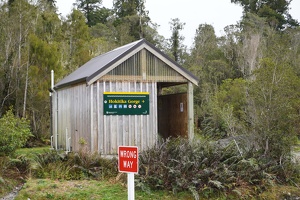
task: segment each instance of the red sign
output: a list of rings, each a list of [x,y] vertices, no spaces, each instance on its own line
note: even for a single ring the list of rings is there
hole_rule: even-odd
[[[138,147],[132,146],[119,146],[118,149],[118,162],[119,172],[127,172],[138,173]]]

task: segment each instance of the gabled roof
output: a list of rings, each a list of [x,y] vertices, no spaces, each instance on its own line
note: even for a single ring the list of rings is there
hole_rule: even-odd
[[[129,58],[144,48],[145,48],[163,61],[191,82],[196,85],[198,85],[198,78],[170,58],[153,45],[144,39],[139,40],[120,47],[113,50],[104,54],[98,56],[92,59],[86,63],[66,77],[56,84],[54,88],[57,89],[65,87],[76,83],[85,82],[89,85],[96,81],[114,68]]]

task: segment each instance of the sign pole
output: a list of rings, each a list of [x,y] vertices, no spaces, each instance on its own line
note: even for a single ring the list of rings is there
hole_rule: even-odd
[[[134,173],[138,173],[138,147],[134,146],[119,146],[118,149],[118,164],[119,172],[126,172],[127,174],[127,178],[128,196],[128,200],[134,200],[135,196],[134,174]]]
[[[134,200],[135,196],[134,198],[135,193],[134,178],[134,173],[127,173],[127,177],[128,191],[128,200]]]

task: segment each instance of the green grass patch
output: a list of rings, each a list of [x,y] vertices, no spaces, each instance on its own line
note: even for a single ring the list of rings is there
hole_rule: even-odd
[[[89,180],[67,181],[62,181],[46,179],[29,179],[22,189],[19,193],[15,200],[31,199],[32,200],[44,200],[53,199],[70,200],[101,199],[105,199],[122,200],[127,199],[127,187],[120,183],[115,183],[115,181],[103,181]],[[194,199],[190,194],[186,193],[180,193],[176,195],[166,191],[161,191],[145,192],[136,190],[135,195],[135,199],[139,200],[146,199],[164,200],[183,199],[187,200]]]
[[[17,149],[15,154],[17,155],[15,156],[24,156],[28,158],[32,158],[34,154],[48,152],[50,151],[50,146],[46,146],[42,147],[28,148],[23,148]]]
[[[298,139],[296,145],[295,145],[293,150],[297,152],[300,152],[300,139]]]
[[[299,199],[300,197],[300,191],[298,187],[281,185],[276,185],[268,189],[259,196],[261,200],[262,199],[274,200],[283,199]]]

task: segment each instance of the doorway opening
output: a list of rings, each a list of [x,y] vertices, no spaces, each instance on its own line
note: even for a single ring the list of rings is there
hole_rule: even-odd
[[[188,107],[187,94],[185,85],[180,85],[176,84],[175,88],[173,88],[174,84],[165,85],[165,83],[158,83],[158,94],[157,98],[158,106],[157,104],[158,114],[158,132],[160,136],[164,139],[171,137],[175,138],[179,137],[183,137],[188,138]]]

